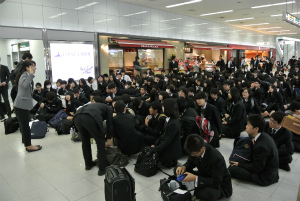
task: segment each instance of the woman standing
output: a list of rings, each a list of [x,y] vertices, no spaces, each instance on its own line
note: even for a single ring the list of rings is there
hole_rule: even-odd
[[[14,107],[15,111],[20,127],[20,128],[22,135],[22,144],[23,142],[26,148],[26,151],[30,152],[37,151],[42,149],[42,146],[38,145],[32,145],[31,142],[31,133],[29,125],[30,116],[30,112],[33,108],[32,92],[32,88],[33,80],[36,69],[36,63],[33,61],[24,61],[24,62],[21,69],[16,77],[16,79],[15,86],[18,87],[18,91],[17,96],[14,102]]]

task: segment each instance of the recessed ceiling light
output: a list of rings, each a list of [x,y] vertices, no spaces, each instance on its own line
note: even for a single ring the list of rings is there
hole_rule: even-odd
[[[260,24],[255,24],[243,25],[244,26],[255,26],[262,25],[271,24],[269,23],[258,23]]]
[[[85,5],[75,8],[75,10],[79,10],[84,8],[92,6],[96,4],[98,4],[98,2],[92,2],[90,3]]]
[[[282,15],[284,14],[277,14],[275,15],[271,15],[271,17],[283,16]],[[300,12],[293,12],[295,13],[290,13],[293,14],[300,14]]]
[[[254,19],[254,17],[250,17],[252,18],[244,18],[231,20],[227,20],[224,22],[231,22],[236,21],[249,20]]]
[[[166,6],[164,7],[169,8],[176,7],[180,6],[194,3],[200,2],[203,0],[194,0],[185,2],[182,3],[174,4]]]
[[[174,18],[176,19],[163,20],[159,21],[161,22],[172,21],[181,20],[183,18]]]
[[[212,13],[202,14],[199,16],[205,16],[218,14],[225,13],[233,12],[233,10],[229,10],[225,11],[216,12]]]
[[[136,25],[131,25],[131,27],[142,26],[149,25],[147,24],[140,24]]]
[[[282,28],[280,27],[271,27],[269,28],[259,28],[256,30],[262,30],[273,29]]]
[[[95,21],[95,23],[99,23],[109,21],[113,19],[107,19],[103,20]]]
[[[126,17],[136,15],[146,13],[149,11],[142,11],[140,12],[135,13],[124,15],[122,16]]]
[[[274,6],[283,5],[295,3],[295,1],[288,1],[290,2],[285,2],[272,4],[268,4],[264,5],[251,7],[252,9],[259,8],[269,7]]]
[[[60,13],[56,15],[49,17],[50,18],[55,18],[66,14],[68,13],[63,12],[61,13]]]
[[[281,30],[277,31],[268,31],[271,32],[282,32],[291,31],[289,30]]]
[[[159,29],[157,29],[162,31],[163,30],[167,30],[176,28],[178,27],[169,27],[171,28]]]

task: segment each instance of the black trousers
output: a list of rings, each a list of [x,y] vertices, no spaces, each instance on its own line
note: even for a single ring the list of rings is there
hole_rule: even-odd
[[[95,141],[97,145],[97,153],[98,165],[100,170],[104,170],[108,165],[108,162],[106,158],[105,151],[105,139],[103,131],[101,131],[96,121],[93,117],[88,114],[78,114],[74,119],[74,123],[76,127],[82,136],[82,150],[85,163],[86,166],[91,166],[93,161],[92,157],[92,153],[90,140],[91,136]]]
[[[291,163],[293,159],[291,155],[285,155],[283,156],[279,156],[279,164],[283,164],[282,165],[286,164]]]
[[[9,117],[11,116],[11,109],[9,100],[8,95],[8,89],[5,87],[0,87],[0,93],[2,96],[4,101],[6,112]],[[0,111],[2,114],[5,112],[1,111]]]
[[[194,196],[196,196],[196,198],[204,201],[212,201],[220,199],[222,197],[221,190],[215,188],[209,187],[205,187],[203,188],[199,187],[195,187]],[[195,171],[191,169],[186,169],[186,173],[187,172],[194,174],[194,175],[198,175],[198,171]],[[177,165],[174,169],[174,175],[176,175],[176,170],[178,166]]]
[[[19,126],[20,126],[20,130],[22,135],[22,143],[24,143],[25,147],[30,146],[31,144],[31,131],[29,126],[30,118],[30,111],[28,110],[26,110],[15,107],[15,113],[18,120]]]
[[[300,152],[300,143],[298,142],[293,141],[294,149],[295,152]]]
[[[237,130],[232,128],[232,127],[225,125],[222,124],[222,133],[226,136],[224,137],[231,138],[236,138],[240,137],[240,132]]]

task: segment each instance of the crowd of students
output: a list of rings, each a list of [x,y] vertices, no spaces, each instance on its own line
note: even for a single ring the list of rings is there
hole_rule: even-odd
[[[269,185],[278,181],[278,167],[289,171],[293,153],[300,151],[300,136],[293,133],[281,127],[281,122],[286,113],[300,115],[300,93],[299,66],[294,64],[286,75],[282,69],[275,69],[274,73],[266,72],[267,63],[261,62],[261,65],[235,67],[233,71],[230,64],[223,68],[219,66],[210,73],[205,71],[197,72],[190,68],[186,74],[175,71],[167,74],[163,69],[159,75],[149,70],[141,75],[137,75],[131,78],[122,70],[120,74],[114,75],[102,74],[95,81],[91,76],[88,80],[80,79],[78,84],[74,79],[62,80],[57,80],[56,84],[52,86],[50,81],[46,80],[43,84],[36,82],[33,97],[37,102],[31,113],[33,117],[45,109],[49,115],[44,120],[49,121],[60,109],[64,108],[71,122],[78,109],[90,102],[104,104],[112,108],[113,118],[106,127],[114,129],[105,132],[105,128],[101,125],[101,132],[106,133],[110,140],[105,146],[113,145],[112,136],[119,149],[126,155],[138,154],[144,146],[150,146],[151,153],[158,153],[161,164],[166,167],[176,167],[178,158],[196,151],[192,148],[186,147],[185,141],[192,134],[201,134],[196,122],[197,117],[205,118],[210,124],[210,128],[213,134],[207,144],[212,149],[222,146],[221,138],[238,138],[242,132],[246,130],[248,134],[254,138],[254,162],[245,166],[232,161],[229,171],[233,177],[252,181],[260,185]],[[85,156],[86,162],[86,170],[95,165],[88,152]],[[98,163],[102,163],[99,176],[103,174],[104,157]],[[264,117],[270,122],[265,124]]]

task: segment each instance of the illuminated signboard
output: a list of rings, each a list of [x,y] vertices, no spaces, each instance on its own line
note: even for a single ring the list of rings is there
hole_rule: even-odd
[[[300,27],[300,20],[296,17],[287,12],[284,12],[283,15],[283,21],[285,21],[289,23],[298,27]]]

